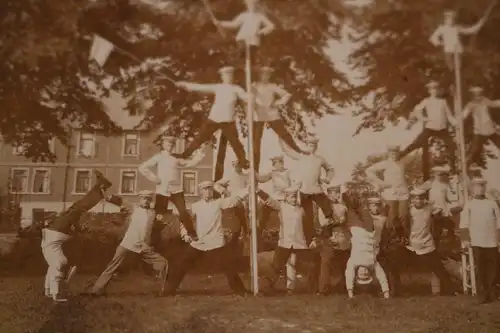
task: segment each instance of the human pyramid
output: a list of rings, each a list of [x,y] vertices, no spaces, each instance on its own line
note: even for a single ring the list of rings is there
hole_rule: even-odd
[[[405,157],[433,136],[443,139],[452,157],[457,146],[448,132],[448,125],[460,125],[463,119],[457,121],[452,114],[445,99],[438,96],[438,82],[429,82],[429,96],[415,107],[411,121],[423,121],[424,129],[405,150],[397,146],[388,147],[388,158],[365,171],[378,193],[366,198],[358,198],[345,191],[345,184],[332,183],[334,167],[317,153],[319,139],[308,137],[305,147],[301,148],[287,130],[278,110],[290,100],[291,94],[270,81],[272,68],[263,66],[259,80],[247,91],[233,83],[234,67],[222,67],[220,71],[221,83],[207,84],[176,82],[176,86],[188,90],[215,94],[214,102],[208,117],[199,134],[181,154],[174,153],[176,138],[163,135],[161,143],[161,151],[139,167],[139,172],[156,184],[156,191],[141,191],[139,205],[128,205],[121,197],[106,193],[112,184],[98,172],[96,185],[86,195],[67,210],[55,218],[43,229],[42,250],[49,267],[46,275],[45,294],[57,301],[65,301],[64,288],[76,269],[69,267],[61,247],[78,228],[79,217],[103,199],[130,212],[130,225],[113,258],[87,293],[92,296],[102,295],[106,287],[127,255],[135,253],[156,270],[161,281],[161,295],[174,295],[188,270],[206,253],[226,247],[236,254],[239,243],[249,232],[246,199],[257,196],[263,204],[257,230],[251,230],[256,238],[264,229],[272,211],[278,212],[280,223],[279,239],[271,267],[261,276],[265,286],[263,294],[272,293],[285,265],[289,274],[294,275],[295,255],[304,259],[311,291],[320,295],[329,294],[332,268],[344,272],[345,288],[350,299],[373,283],[379,283],[384,298],[399,295],[401,291],[401,262],[422,261],[438,279],[443,294],[455,295],[458,290],[437,252],[444,229],[451,240],[455,241],[455,226],[451,217],[461,211],[460,236],[463,246],[473,248],[478,269],[481,303],[495,299],[494,283],[497,255],[497,232],[500,228],[500,212],[496,202],[485,197],[486,181],[480,177],[466,178],[462,189],[449,179],[458,172],[455,164],[433,166],[433,179],[410,189],[405,178]],[[188,212],[180,183],[180,168],[194,165],[202,159],[202,148],[219,129],[232,146],[237,158],[227,177],[198,183],[201,198]],[[472,114],[474,125],[474,137],[466,165],[472,165],[488,138],[500,148],[500,137],[489,114],[489,108],[500,106],[500,101],[491,101],[483,96],[481,87],[471,87],[474,98],[465,108],[464,118]],[[259,45],[261,37],[272,32],[274,25],[266,16],[256,10],[256,0],[246,0],[248,10],[230,22],[213,21],[221,28],[240,28],[236,39],[254,51]],[[179,214],[184,250],[176,255],[180,264],[174,267],[155,251],[157,243],[153,241],[161,231],[168,202],[173,202]],[[295,178],[285,164],[283,154],[272,158],[273,170],[267,173],[259,173],[261,135],[266,122],[279,135],[282,152],[295,161]],[[249,125],[254,134],[248,161],[234,120],[236,99],[255,104],[255,117]],[[472,33],[480,28],[464,30],[455,23],[447,11],[444,23],[430,39],[436,45],[444,45],[445,54],[461,52],[459,33]],[[233,292],[242,295],[249,293],[236,270],[236,256],[228,259],[224,273]],[[232,210],[241,227],[228,234],[222,226],[222,211]],[[272,182],[274,192],[269,194],[258,188],[253,180],[259,183]],[[322,213],[317,223],[314,216],[314,203]],[[289,293],[293,293],[294,283],[287,285]],[[470,199],[466,189],[471,189]]]

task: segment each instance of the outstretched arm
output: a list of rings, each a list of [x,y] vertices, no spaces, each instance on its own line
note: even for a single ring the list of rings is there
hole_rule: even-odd
[[[146,161],[141,164],[138,168],[139,173],[141,174],[145,177],[152,182],[159,182],[159,180],[158,176],[154,174],[151,170],[151,168],[155,167],[158,163],[161,154],[157,154],[152,157]]]
[[[375,264],[374,269],[376,278],[378,281],[381,287],[382,291],[384,293],[389,291],[389,285],[388,281],[387,276],[381,265],[377,262],[375,262]]]
[[[180,166],[183,167],[188,168],[196,166],[198,164],[202,161],[205,156],[205,149],[206,145],[204,145],[194,153],[192,158],[190,159],[184,159],[179,161]]]
[[[217,86],[216,84],[203,84],[193,83],[181,81],[182,82],[177,82],[177,86],[186,90],[191,91],[207,93],[215,93]]]
[[[487,104],[489,106],[487,107],[494,108],[500,108],[500,100],[489,100]]]
[[[496,4],[495,0],[487,9],[482,18],[475,24],[471,26],[467,27],[459,26],[458,28],[460,33],[465,35],[469,35],[476,34],[482,27],[486,22],[489,15],[491,11]]]
[[[232,20],[230,21],[216,21],[217,24],[224,28],[229,29],[234,29],[238,28],[243,24],[244,18],[244,13],[241,13]]]
[[[290,148],[285,144],[283,142],[280,138],[279,141],[279,143],[280,147],[285,154],[290,158],[294,160],[298,160],[304,157],[305,155],[302,154],[297,152]]]
[[[258,183],[265,183],[271,180],[272,178],[272,172],[265,173],[263,174],[259,174],[256,172],[255,176]]]
[[[227,198],[217,199],[220,200],[220,205],[221,209],[226,209],[231,208],[236,206],[242,201],[249,195],[249,191],[248,187],[243,189],[239,190],[234,193],[232,193],[230,197]]]

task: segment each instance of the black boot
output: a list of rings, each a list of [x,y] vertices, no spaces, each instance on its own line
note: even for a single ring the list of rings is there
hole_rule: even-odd
[[[100,171],[94,170],[95,176],[96,174],[97,184],[100,185],[103,190],[106,190],[112,186],[112,184]]]

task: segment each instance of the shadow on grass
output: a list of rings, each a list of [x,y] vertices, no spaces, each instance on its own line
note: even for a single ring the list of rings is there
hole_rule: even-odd
[[[49,319],[34,333],[64,333],[68,332],[75,333],[85,333],[87,332],[84,319],[85,313],[85,307],[86,303],[84,299],[80,298],[75,298],[65,303],[54,304],[49,316]]]

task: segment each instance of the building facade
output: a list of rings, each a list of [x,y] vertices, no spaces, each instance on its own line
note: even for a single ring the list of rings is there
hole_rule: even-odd
[[[95,178],[93,174],[94,169],[102,172],[113,184],[109,192],[121,195],[133,202],[138,200],[137,193],[142,190],[153,190],[155,185],[138,173],[137,168],[144,161],[160,151],[154,141],[158,134],[141,131],[125,130],[121,136],[107,137],[102,133],[73,130],[68,148],[56,140],[50,141],[50,146],[57,158],[54,163],[35,163],[23,156],[22,148],[0,143],[0,190],[4,198],[10,193],[10,197],[18,197],[22,210],[22,225],[30,224],[34,212],[42,210],[51,211],[62,211],[85,194],[93,185]],[[186,197],[188,207],[198,199],[198,182],[212,179],[213,171],[213,152],[208,147],[204,159],[195,167],[182,169],[181,181]],[[103,202],[93,208],[94,212],[114,212],[118,210],[115,206]],[[176,146],[179,151],[184,150],[185,140],[179,139]]]

